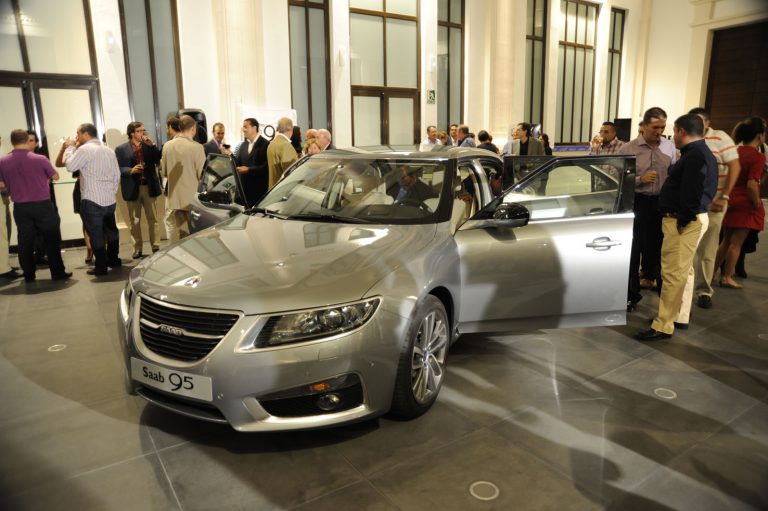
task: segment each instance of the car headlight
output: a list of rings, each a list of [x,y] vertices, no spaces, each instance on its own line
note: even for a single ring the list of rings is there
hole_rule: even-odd
[[[130,308],[133,290],[129,281],[126,285],[122,293],[120,304],[120,309],[123,321],[127,322],[129,318],[130,314]]]
[[[256,339],[256,347],[262,348],[298,342],[302,342],[349,332],[362,326],[372,317],[380,302],[380,297],[359,302],[275,316],[270,317]]]

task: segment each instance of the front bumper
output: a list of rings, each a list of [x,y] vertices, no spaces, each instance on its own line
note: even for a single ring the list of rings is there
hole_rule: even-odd
[[[358,420],[385,413],[390,407],[401,343],[406,326],[406,319],[389,311],[382,304],[371,319],[357,331],[321,340],[243,352],[242,348],[253,335],[257,335],[267,316],[242,316],[213,350],[204,358],[195,362],[186,362],[164,357],[148,349],[142,342],[139,326],[139,296],[126,297],[124,290],[118,308],[118,335],[125,362],[127,390],[163,407],[184,415],[213,422],[226,422],[239,431],[248,432],[319,428]],[[345,399],[356,399],[355,406],[339,411],[320,411],[297,416],[279,416],[275,410],[285,410],[285,406],[271,406],[276,395],[290,395],[293,390],[315,383],[331,380],[349,374],[349,381],[358,381],[359,394],[355,389],[346,389]],[[167,369],[212,379],[212,398],[210,402],[184,397],[143,384],[131,377],[131,358],[142,360]],[[301,409],[308,410],[305,398]]]

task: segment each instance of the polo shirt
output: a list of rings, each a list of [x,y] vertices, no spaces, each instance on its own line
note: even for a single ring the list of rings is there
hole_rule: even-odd
[[[717,162],[718,170],[718,180],[717,191],[722,193],[727,185],[729,170],[728,165],[731,161],[738,160],[738,155],[735,144],[728,134],[720,130],[715,130],[709,127],[705,134],[705,141],[707,146],[715,157]]]
[[[49,182],[56,172],[48,158],[25,149],[14,149],[12,152],[0,159],[0,181],[4,182],[14,203],[24,203],[51,200]]]

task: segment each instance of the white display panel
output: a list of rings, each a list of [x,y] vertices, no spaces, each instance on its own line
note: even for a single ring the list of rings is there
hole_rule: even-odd
[[[357,85],[384,86],[383,35],[383,18],[356,14],[350,14],[350,63],[351,85]]]
[[[355,146],[372,146],[381,144],[381,101],[379,97],[373,96],[353,96],[353,126],[354,124],[353,142]]]
[[[414,144],[414,102],[412,98],[390,98],[388,107],[389,115],[389,145],[405,145]]]
[[[30,63],[30,71],[35,72],[89,75],[96,72],[91,69],[84,10],[82,0],[57,0],[53,2],[45,2],[34,0],[19,0],[25,39]]]

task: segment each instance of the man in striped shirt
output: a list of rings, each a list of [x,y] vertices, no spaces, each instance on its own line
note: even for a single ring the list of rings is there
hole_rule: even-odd
[[[115,153],[98,139],[97,130],[93,124],[85,123],[78,127],[76,140],[67,140],[64,144],[63,160],[69,172],[80,171],[80,180],[82,201],[80,209],[84,224],[90,238],[95,258],[95,267],[86,272],[91,275],[107,275],[107,267],[118,268],[122,265],[119,256],[119,233],[115,221],[116,198],[120,177],[120,172]]]
[[[695,283],[695,292],[697,305],[707,309],[712,307],[712,297],[714,293],[711,283],[715,269],[714,265],[719,242],[719,237],[722,221],[727,208],[730,193],[741,171],[738,155],[735,144],[729,135],[722,131],[711,128],[709,112],[702,108],[694,108],[688,113],[699,115],[704,123],[706,144],[715,157],[717,162],[719,176],[718,181],[717,192],[711,204],[708,212],[709,224],[698,246],[694,261]],[[678,322],[687,323],[687,318],[680,318]]]

